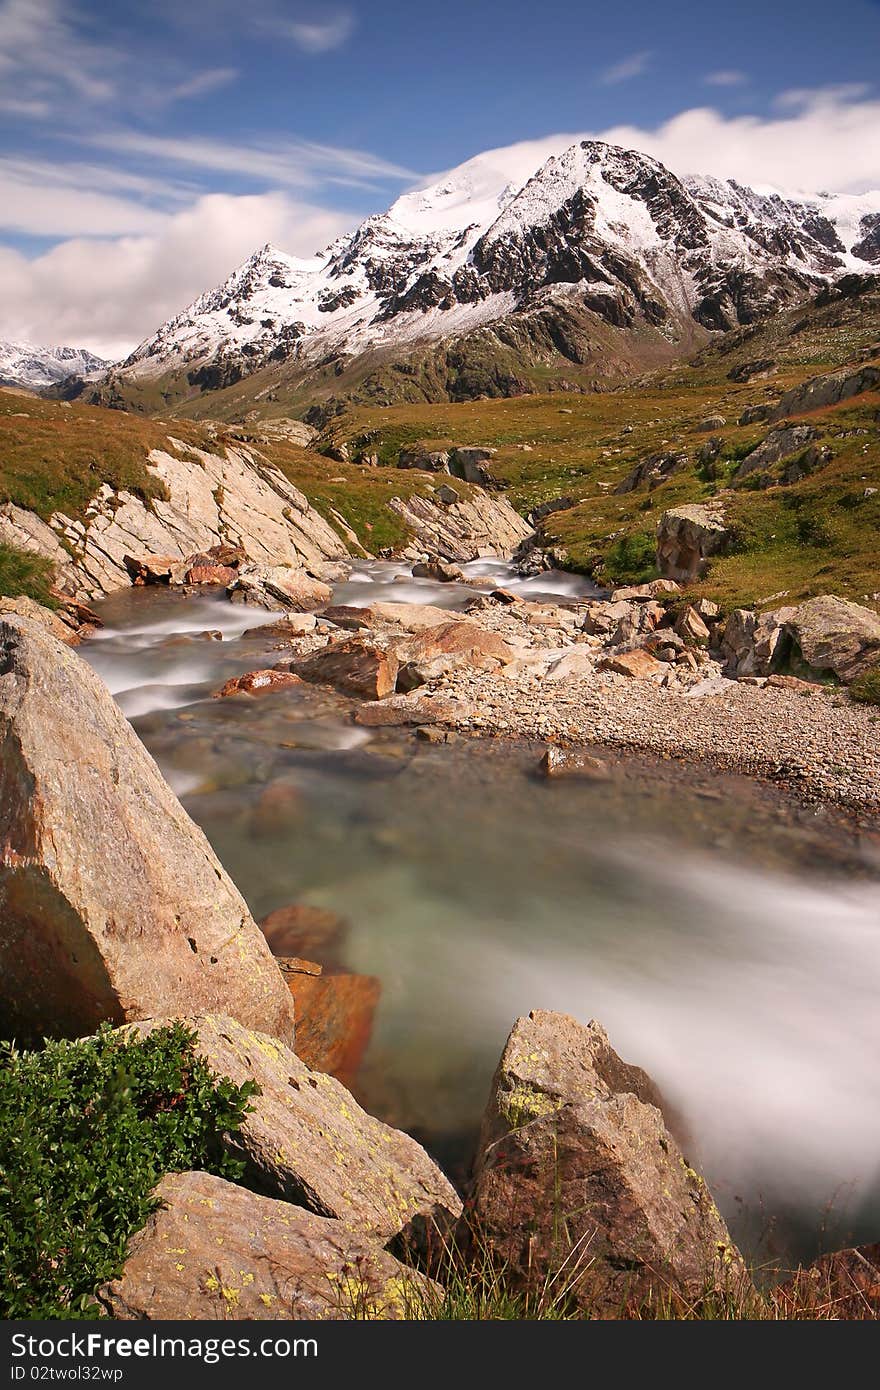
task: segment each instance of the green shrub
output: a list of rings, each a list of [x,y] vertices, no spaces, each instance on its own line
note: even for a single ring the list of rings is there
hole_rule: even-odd
[[[10,597],[27,596],[48,607],[53,608],[59,606],[51,591],[53,579],[52,566],[48,560],[34,553],[20,550],[0,542],[0,595]]]
[[[603,564],[603,572],[605,577],[617,584],[626,584],[647,582],[656,576],[656,542],[653,534],[639,532],[619,539],[606,552]]]
[[[172,1024],[142,1038],[124,1039],[105,1024],[92,1040],[48,1042],[41,1052],[22,1052],[5,1043],[0,1050],[0,1318],[72,1318],[97,1316],[93,1292],[122,1269],[130,1236],[142,1228],[155,1206],[151,1189],[168,1172],[198,1169],[236,1180],[244,1165],[220,1149],[220,1134],[240,1128],[256,1085],[216,1078],[194,1049],[195,1035],[182,1024]]]
[[[856,678],[849,687],[849,693],[854,700],[864,703],[880,705],[880,665],[877,665]]]

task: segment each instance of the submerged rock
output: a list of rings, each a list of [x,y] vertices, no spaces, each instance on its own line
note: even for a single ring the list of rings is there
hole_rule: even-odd
[[[477,1234],[514,1282],[539,1288],[548,1278],[567,1289],[582,1312],[596,1316],[620,1316],[629,1308],[676,1307],[746,1279],[743,1263],[701,1179],[688,1165],[664,1122],[657,1090],[646,1073],[621,1061],[598,1023],[583,1026],[564,1014],[536,1011],[514,1025],[494,1079],[480,1139],[470,1211]]]
[[[608,781],[612,776],[607,764],[603,760],[576,748],[562,748],[554,745],[547,748],[539,762],[539,771],[548,779],[576,777],[594,781]]]
[[[311,1069],[285,1045],[228,1017],[212,1016],[184,1020],[197,1031],[197,1053],[205,1058],[216,1075],[230,1077],[237,1086],[250,1079],[261,1087],[240,1131],[225,1138],[226,1147],[246,1161],[246,1180],[264,1192],[295,1202],[316,1213],[344,1221],[349,1230],[365,1232],[385,1240],[435,1221],[442,1225],[459,1215],[462,1203],[448,1181],[416,1141],[367,1114],[338,1080]],[[159,1019],[135,1026],[146,1033],[163,1024]]]
[[[345,1223],[312,1214],[297,1206],[256,1194],[223,1179],[203,1172],[183,1172],[164,1177],[155,1191],[159,1206],[132,1241],[121,1276],[101,1288],[97,1299],[111,1318],[129,1320],[287,1320],[394,1319],[418,1316],[433,1286],[415,1271],[400,1264],[377,1243],[351,1231]]]
[[[349,972],[304,971],[300,968],[288,969],[283,958],[280,964],[295,1002],[296,1024],[296,1053],[310,1068],[329,1074],[348,1086],[353,1084],[372,1034],[373,1022],[381,991],[380,981],[372,976]]]
[[[200,1010],[222,1010],[248,1025],[293,1041],[293,1012],[289,993],[265,940],[201,830],[193,824],[99,678],[76,654],[32,622],[0,621],[0,1031],[20,1039],[90,1034],[103,1019],[115,1022]]]

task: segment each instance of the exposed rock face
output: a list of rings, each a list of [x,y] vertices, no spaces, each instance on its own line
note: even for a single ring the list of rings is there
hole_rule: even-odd
[[[880,1242],[827,1254],[808,1267],[799,1271],[796,1276],[773,1290],[772,1297],[780,1316],[810,1318],[819,1315],[844,1320],[880,1320]]]
[[[364,637],[357,635],[343,641],[334,643],[296,661],[294,667],[296,674],[302,679],[313,683],[330,685],[344,693],[369,699],[381,699],[394,692],[398,670],[398,661],[395,653],[376,644]]]
[[[702,1181],[689,1167],[665,1125],[656,1090],[645,1073],[620,1061],[597,1023],[584,1027],[565,1015],[538,1011],[516,1022],[496,1073],[481,1135],[472,1197],[473,1221],[511,1277],[538,1286],[550,1275],[570,1284],[576,1305],[593,1315],[618,1316],[630,1305],[691,1301],[745,1276],[741,1260]]]
[[[689,456],[685,453],[666,452],[649,455],[640,461],[631,472],[614,490],[615,494],[626,494],[646,486],[652,491],[674,473],[687,465]]]
[[[812,378],[784,394],[770,416],[773,421],[835,405],[866,391],[875,390],[880,386],[880,366],[870,364],[854,369],[850,368]]]
[[[804,660],[815,672],[832,672],[842,680],[850,682],[864,671],[880,664],[880,617],[872,610],[837,597],[825,595],[807,601],[799,606],[785,621],[785,634],[795,641]]]
[[[13,598],[0,595],[0,615],[13,619],[22,618],[29,622],[38,624],[57,640],[69,645],[74,645],[77,640],[77,633],[57,612],[47,608],[29,597],[23,595]]]
[[[465,562],[484,557],[511,554],[521,542],[531,534],[531,528],[503,496],[472,490],[458,492],[454,486],[444,485],[428,497],[416,495],[406,499],[392,499],[389,505],[404,521],[414,538],[414,547],[448,561]]]
[[[69,567],[70,558],[52,528],[34,513],[8,502],[0,506],[0,541],[15,548],[32,552],[41,555],[51,563],[58,576]]]
[[[722,553],[730,539],[720,507],[707,504],[688,504],[666,511],[661,517],[657,530],[657,563],[662,576],[681,582],[689,582],[704,575],[709,557]]]
[[[361,1317],[391,1319],[416,1316],[430,1285],[418,1273],[399,1264],[377,1244],[351,1231],[343,1222],[316,1216],[290,1204],[261,1196],[205,1172],[186,1172],[165,1176],[155,1191],[161,1205],[133,1240],[121,1277],[102,1287],[97,1297],[111,1318],[129,1320],[337,1320]]]
[[[66,592],[88,598],[110,592],[129,583],[124,556],[165,555],[177,559],[232,543],[257,564],[317,567],[326,562],[346,559],[348,552],[335,532],[294,485],[258,452],[243,445],[212,453],[170,438],[168,450],[153,450],[148,457],[147,470],[164,485],[165,498],[155,498],[149,508],[136,495],[102,486],[91,503],[85,523],[56,513],[51,527],[34,534],[34,546],[58,563],[59,581]],[[73,547],[74,559],[58,547],[59,535]],[[6,524],[22,529],[21,517],[7,515]]]
[[[811,426],[802,425],[782,427],[771,430],[763,441],[744,458],[734,476],[734,481],[738,482],[757,472],[764,472],[777,462],[799,451],[803,452],[819,435],[819,431]]]
[[[880,664],[880,617],[872,610],[835,596],[825,595],[811,599],[800,605],[758,615],[746,610],[736,610],[727,618],[721,649],[726,655],[726,673],[730,675],[763,675],[780,670],[790,663],[806,665],[814,674],[832,673],[848,684],[864,671]]]
[[[247,1161],[246,1180],[266,1193],[295,1202],[318,1214],[342,1220],[348,1228],[387,1240],[421,1223],[458,1217],[461,1201],[444,1176],[416,1141],[365,1113],[339,1081],[311,1069],[282,1043],[224,1017],[200,1017],[186,1020],[197,1032],[197,1052],[207,1060],[215,1074],[229,1077],[238,1085],[253,1079],[262,1089],[239,1132],[227,1138],[229,1148]],[[160,1019],[136,1026],[145,1032],[161,1025]]]
[[[6,1037],[82,1036],[106,1019],[118,1021],[217,1008],[268,1033],[293,1039],[293,1012],[289,992],[264,939],[201,831],[191,822],[101,681],[79,657],[32,622],[0,621],[0,970],[3,982],[0,1028]]]

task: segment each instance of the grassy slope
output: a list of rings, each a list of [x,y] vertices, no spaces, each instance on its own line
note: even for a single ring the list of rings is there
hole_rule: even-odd
[[[151,448],[169,449],[169,435],[210,450],[222,447],[226,439],[222,426],[158,420],[79,404],[71,406],[0,388],[0,503],[9,501],[32,510],[47,521],[56,510],[80,518],[102,483],[132,492],[147,501],[163,494],[163,487],[145,466]],[[387,504],[392,497],[405,497],[434,487],[437,480],[420,473],[339,463],[320,454],[279,441],[254,446],[296,484],[334,527],[341,529],[332,511],[338,511],[370,552],[405,541],[405,526]],[[23,557],[13,550],[6,558],[0,553],[0,593],[37,593],[26,585],[16,588]]]
[[[880,393],[867,393],[846,404],[810,415],[809,422],[821,426],[834,450],[832,463],[795,486],[758,491],[728,488],[729,478],[742,456],[768,432],[766,423],[742,427],[736,423],[745,407],[762,402],[812,376],[845,363],[880,339],[880,294],[809,311],[792,310],[759,329],[741,331],[706,350],[692,362],[612,392],[581,396],[533,396],[450,405],[359,409],[335,425],[335,432],[390,461],[402,445],[422,440],[491,445],[498,450],[491,469],[522,511],[557,495],[572,495],[577,505],[552,517],[546,527],[565,547],[574,568],[592,568],[599,559],[608,562],[608,573],[624,578],[628,566],[612,563],[630,537],[637,552],[652,544],[657,518],[667,507],[724,494],[725,509],[738,537],[735,553],[714,563],[700,590],[728,604],[768,604],[783,590],[794,599],[831,590],[863,602],[880,589],[880,493],[865,498],[866,489],[880,486]],[[653,452],[687,450],[692,462],[657,489],[615,496],[613,490],[640,459]],[[695,461],[696,450],[710,437],[697,426],[714,413],[724,416],[720,478],[706,481]],[[736,384],[728,375],[738,364],[765,357],[774,358],[778,369],[769,379]]]

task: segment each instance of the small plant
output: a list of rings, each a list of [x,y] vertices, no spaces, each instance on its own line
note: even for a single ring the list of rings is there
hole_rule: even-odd
[[[25,596],[33,599],[47,607],[56,608],[59,604],[51,591],[53,579],[51,563],[43,557],[34,553],[21,550],[0,542],[0,595],[11,597]]]
[[[852,698],[861,703],[880,705],[880,663],[860,675],[853,681],[849,688],[849,692]]]
[[[220,1135],[240,1129],[257,1086],[216,1078],[195,1051],[195,1035],[182,1024],[172,1024],[143,1037],[124,1037],[105,1024],[91,1040],[48,1042],[41,1052],[22,1052],[7,1043],[0,1052],[0,1318],[93,1318],[99,1311],[92,1298],[98,1286],[121,1272],[130,1238],[144,1225],[155,1206],[152,1190],[165,1173],[198,1168],[232,1180],[241,1176],[243,1164],[221,1149]]]
[[[603,567],[604,575],[614,583],[640,583],[649,581],[656,576],[656,542],[654,536],[643,531],[620,538],[610,547],[605,556]]]

